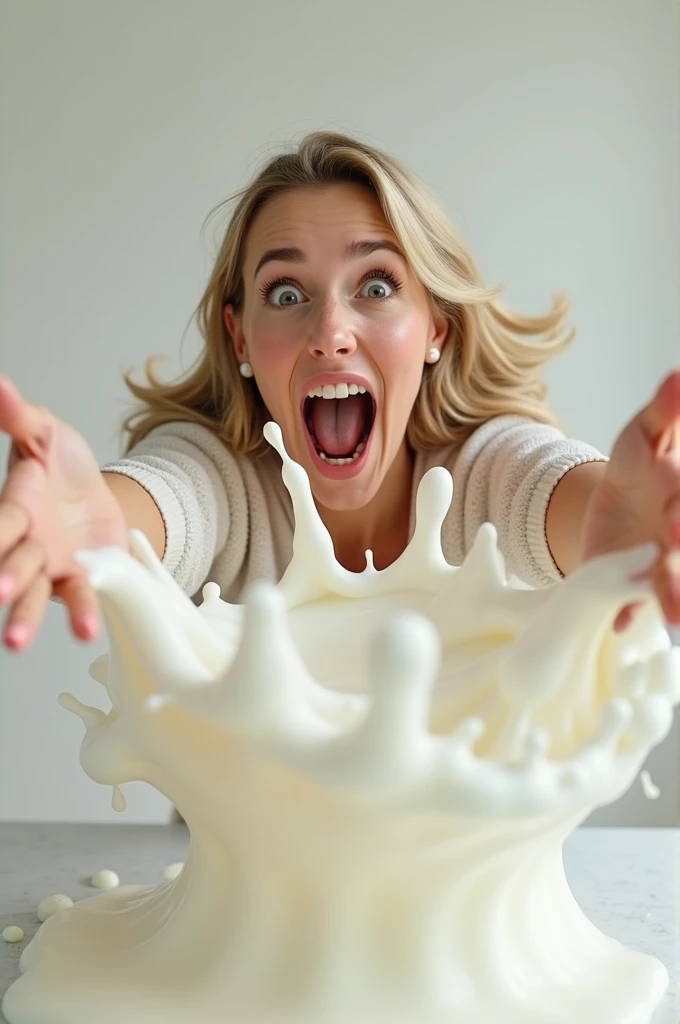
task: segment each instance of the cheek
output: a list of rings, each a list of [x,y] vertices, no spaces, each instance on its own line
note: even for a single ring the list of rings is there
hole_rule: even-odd
[[[273,412],[281,403],[282,399],[287,399],[290,379],[292,375],[297,356],[294,340],[294,333],[286,324],[252,325],[248,345],[258,387],[269,409]]]
[[[379,370],[386,382],[403,390],[412,390],[414,380],[419,381],[422,373],[423,359],[423,341],[425,326],[421,317],[420,316],[403,317],[372,326],[372,354]]]

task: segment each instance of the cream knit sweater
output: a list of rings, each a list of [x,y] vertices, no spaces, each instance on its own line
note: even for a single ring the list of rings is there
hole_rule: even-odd
[[[162,515],[166,529],[165,567],[186,592],[193,596],[207,580],[219,583],[224,600],[240,602],[245,585],[262,577],[278,583],[292,555],[293,517],[291,501],[281,479],[279,456],[273,450],[257,461],[231,453],[215,435],[201,426],[179,422],[157,427],[125,457],[105,466],[103,470],[133,477],[152,495]],[[518,416],[500,416],[489,421],[476,430],[461,448],[452,447],[416,456],[411,511],[411,531],[414,525],[415,494],[422,475],[433,466],[443,466],[453,474],[454,498],[442,531],[443,550],[450,564],[460,565],[481,524],[488,520],[495,525],[508,572],[537,587],[549,584],[561,576],[546,543],[545,518],[551,493],[562,476],[577,464],[606,460],[595,448],[564,437],[558,430]]]

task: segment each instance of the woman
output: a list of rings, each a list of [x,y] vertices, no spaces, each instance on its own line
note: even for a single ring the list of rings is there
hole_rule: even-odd
[[[197,312],[206,347],[190,375],[176,383],[161,384],[150,369],[146,387],[127,381],[142,407],[128,420],[129,446],[126,457],[100,471],[85,440],[47,410],[27,404],[7,380],[0,387],[0,427],[14,440],[9,472],[0,500],[0,601],[10,607],[3,635],[6,646],[19,651],[30,645],[52,594],[65,602],[75,636],[90,640],[98,631],[97,601],[73,554],[80,548],[126,543],[128,527],[143,529],[174,578],[192,595],[207,578],[218,582],[226,599],[238,601],[246,583],[259,576],[279,580],[291,555],[292,513],[277,459],[262,440],[262,426],[269,417],[280,423],[289,452],[304,468],[341,564],[361,572],[369,547],[379,569],[402,554],[413,525],[413,498],[419,478],[430,465],[446,465],[454,476],[454,501],[442,534],[448,561],[460,563],[482,521],[494,521],[509,570],[534,585],[547,585],[596,554],[655,541],[660,551],[650,571],[668,623],[680,623],[680,574],[674,571],[672,551],[680,545],[680,465],[671,443],[673,421],[680,415],[680,372],[670,374],[650,403],[621,432],[609,461],[588,445],[568,440],[553,425],[539,377],[541,364],[568,344],[563,300],[544,318],[510,313],[483,282],[458,235],[423,186],[387,155],[345,136],[314,132],[296,151],[274,158],[241,194]],[[616,624],[622,628],[633,611],[627,608]]]

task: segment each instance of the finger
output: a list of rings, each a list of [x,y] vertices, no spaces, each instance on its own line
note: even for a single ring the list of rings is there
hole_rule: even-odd
[[[18,599],[25,591],[29,589],[36,576],[41,572],[45,564],[46,558],[44,550],[41,545],[31,539],[27,539],[15,547],[0,565],[0,604],[5,604]]]
[[[680,624],[680,551],[666,551],[660,553],[654,564],[633,579],[647,579],[660,605],[667,624],[672,627]],[[632,624],[642,601],[627,603],[617,614],[613,627],[615,632],[620,633],[626,630]]]
[[[662,433],[657,444],[657,455],[672,454],[680,455],[680,418],[676,418]]]
[[[653,577],[654,589],[667,624],[674,627],[680,625],[680,554],[677,550],[664,553],[657,567]]]
[[[614,624],[614,631],[618,633],[625,631],[631,625],[634,620],[637,609],[640,607],[641,602],[633,602],[623,607],[616,617]]]
[[[5,643],[8,648],[17,651],[22,651],[28,648],[35,637],[37,630],[43,619],[51,590],[51,584],[47,576],[41,573],[34,581],[28,591],[16,602],[11,611],[5,629]]]
[[[77,574],[58,582],[54,587],[54,592],[67,606],[71,630],[78,639],[87,641],[95,639],[99,634],[99,613],[97,597],[87,577],[83,574]]]
[[[8,433],[12,433],[12,427],[20,421],[22,406],[24,401],[15,385],[6,377],[0,375],[0,429]]]
[[[30,518],[27,512],[17,504],[7,501],[0,501],[0,558],[12,550],[27,533],[30,527]]]
[[[667,526],[667,534],[666,543],[670,548],[680,548],[680,496],[672,498],[665,509]]]
[[[680,627],[680,589],[677,585],[667,590],[662,589],[658,596],[666,623],[673,628]]]
[[[614,622],[614,631],[618,633],[625,631],[632,623],[634,619],[636,610],[639,606],[639,602],[626,605],[618,614]]]
[[[29,455],[40,459],[49,441],[51,416],[47,410],[30,404],[24,400],[13,383],[4,377],[0,377],[0,430],[8,434],[13,438],[15,451],[24,456]]]
[[[680,415],[680,370],[675,370],[663,381],[650,403],[641,410],[637,418],[640,425],[648,440],[657,447],[665,445],[668,432],[674,422]]]

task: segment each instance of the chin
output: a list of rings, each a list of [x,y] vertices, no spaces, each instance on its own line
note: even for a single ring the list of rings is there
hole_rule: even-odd
[[[342,511],[351,512],[358,511],[367,506],[376,495],[381,481],[375,481],[371,487],[359,481],[347,481],[332,483],[324,479],[319,479],[317,473],[313,476],[309,474],[312,493],[316,502],[326,509],[338,512]]]

